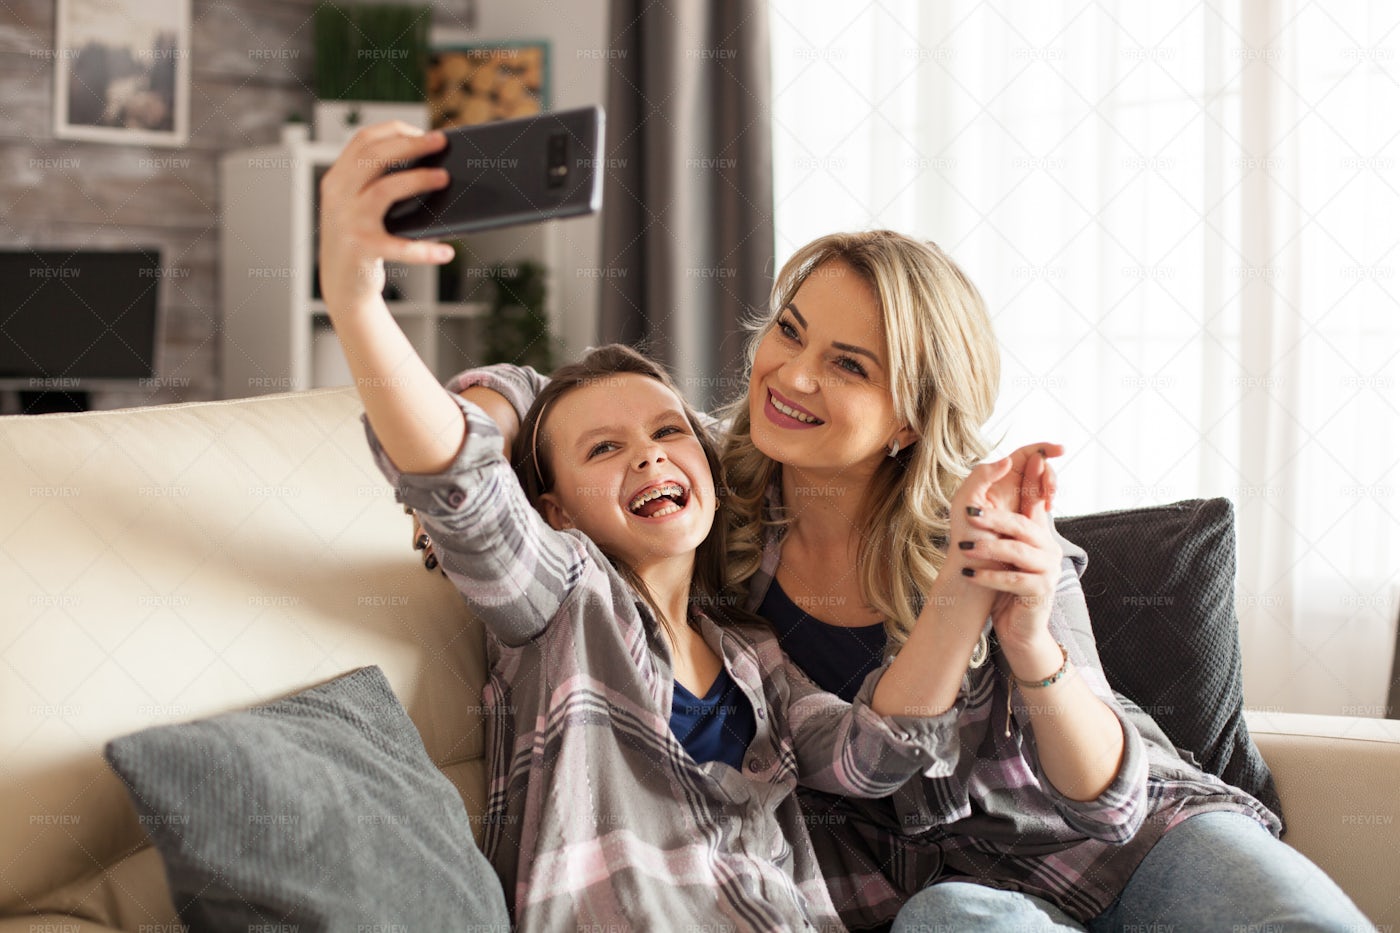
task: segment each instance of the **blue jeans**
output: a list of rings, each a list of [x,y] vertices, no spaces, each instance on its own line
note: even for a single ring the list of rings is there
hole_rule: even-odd
[[[1090,931],[1094,933],[1196,933],[1201,930],[1228,933],[1285,933],[1320,930],[1359,933],[1375,929],[1349,898],[1322,870],[1244,815],[1227,812],[1212,812],[1189,818],[1172,829],[1151,849],[1114,902],[1099,916],[1082,925],[1041,897],[957,881],[935,884],[911,898],[896,918],[893,933],[959,933],[963,931]]]

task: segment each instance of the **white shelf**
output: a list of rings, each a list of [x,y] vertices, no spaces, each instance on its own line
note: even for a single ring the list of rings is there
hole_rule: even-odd
[[[483,302],[447,302],[436,305],[436,315],[441,318],[460,319],[477,319],[485,317],[489,309],[488,303]]]

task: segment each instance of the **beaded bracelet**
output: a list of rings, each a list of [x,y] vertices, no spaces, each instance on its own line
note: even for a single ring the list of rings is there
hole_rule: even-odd
[[[1063,662],[1058,670],[1043,680],[1035,681],[1026,681],[1021,679],[1013,674],[1013,678],[1018,685],[1024,688],[1043,688],[1054,684],[1063,678],[1069,672],[1071,665],[1066,648],[1063,643],[1056,642],[1062,653]]]

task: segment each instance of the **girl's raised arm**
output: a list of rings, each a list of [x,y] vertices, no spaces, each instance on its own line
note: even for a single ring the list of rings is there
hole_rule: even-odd
[[[381,294],[385,283],[384,259],[414,264],[442,264],[452,259],[453,249],[445,244],[412,241],[392,236],[384,230],[383,216],[395,201],[446,186],[449,177],[444,169],[422,169],[386,174],[389,167],[441,149],[446,143],[442,132],[424,133],[401,122],[366,127],[357,133],[321,180],[320,276],[328,313],[342,346],[368,418],[388,456],[402,472],[433,473],[445,468],[460,450],[467,430],[462,412],[419,357],[388,310]]]
[[[422,169],[386,174],[389,168],[443,147],[442,133],[424,133],[399,122],[371,126],[359,131],[321,181],[321,261],[322,293],[366,411],[375,462],[431,534],[445,573],[491,631],[506,644],[520,644],[542,633],[579,579],[589,558],[580,542],[550,529],[529,504],[502,452],[502,437],[495,422],[480,409],[448,393],[414,350],[383,302],[384,260],[439,265],[453,256],[448,245],[395,238],[385,231],[382,219],[392,202],[444,186],[448,176],[441,169]]]

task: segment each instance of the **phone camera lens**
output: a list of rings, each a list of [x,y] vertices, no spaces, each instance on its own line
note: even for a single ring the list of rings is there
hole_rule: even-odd
[[[564,184],[568,176],[568,134],[564,132],[553,133],[549,138],[547,148],[547,163],[546,184],[548,188],[556,188]]]

